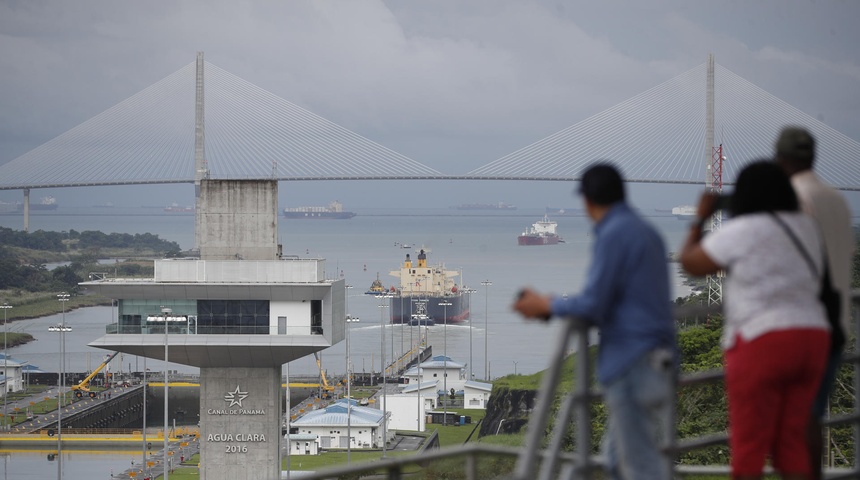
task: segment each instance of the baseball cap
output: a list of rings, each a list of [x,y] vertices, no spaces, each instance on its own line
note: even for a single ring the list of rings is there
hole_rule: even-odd
[[[814,157],[815,141],[811,134],[805,128],[796,127],[787,127],[782,130],[776,144],[776,155],[781,156],[804,160],[810,160]]]

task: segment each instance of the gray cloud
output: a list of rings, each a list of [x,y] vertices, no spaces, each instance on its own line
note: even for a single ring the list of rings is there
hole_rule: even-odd
[[[466,172],[608,108],[701,63],[711,51],[720,64],[855,139],[860,139],[860,52],[860,35],[853,24],[860,15],[857,2],[760,1],[689,2],[680,0],[584,2],[493,0],[416,2],[348,1],[233,2],[228,0],[169,2],[57,1],[0,3],[0,163],[13,159],[135,93],[194,60],[196,51],[205,51],[207,60],[288,100],[441,171]]]

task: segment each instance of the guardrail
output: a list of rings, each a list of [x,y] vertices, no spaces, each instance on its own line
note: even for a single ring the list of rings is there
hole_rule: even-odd
[[[550,360],[549,368],[544,372],[538,402],[533,411],[526,431],[525,446],[520,448],[504,447],[474,443],[445,447],[431,452],[423,451],[419,457],[413,456],[383,459],[377,462],[333,467],[319,472],[302,472],[301,479],[308,480],[335,478],[341,476],[383,472],[390,479],[400,479],[410,467],[431,465],[435,462],[458,460],[463,461],[464,475],[467,480],[478,480],[478,462],[487,457],[516,457],[516,464],[512,475],[499,473],[496,478],[507,478],[511,480],[546,480],[557,478],[591,479],[603,463],[602,457],[591,454],[591,403],[601,398],[600,390],[594,387],[590,374],[592,361],[589,355],[588,334],[589,328],[584,322],[568,321]],[[675,476],[710,474],[717,475],[729,475],[729,465],[677,465],[676,460],[681,453],[727,443],[728,434],[720,433],[694,438],[677,439],[675,425],[676,419],[672,419],[669,425],[665,425],[666,431],[671,432],[669,444],[663,446],[664,460],[670,464]],[[852,468],[828,468],[824,476],[829,480],[860,478],[857,461],[860,457],[860,405],[855,396],[853,413],[831,417],[822,423],[826,426],[853,424],[854,455],[855,463]],[[557,412],[552,409],[562,371],[563,361],[572,338],[575,342],[576,358],[573,389],[565,396]],[[678,383],[680,387],[723,381],[722,369],[679,376]],[[674,315],[676,320],[719,312],[719,308],[686,306],[675,308]],[[860,352],[860,290],[852,294],[855,352]],[[854,364],[854,392],[860,391],[860,353],[846,354],[843,361]],[[575,426],[574,437],[575,452],[563,452],[564,436],[572,418]],[[561,427],[553,430],[547,449],[542,448],[550,415],[554,415],[554,424]]]

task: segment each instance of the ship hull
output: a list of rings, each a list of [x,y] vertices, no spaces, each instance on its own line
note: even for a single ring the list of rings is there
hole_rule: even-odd
[[[470,313],[469,302],[464,294],[444,296],[412,295],[394,296],[390,298],[390,320],[392,324],[410,323],[413,314],[418,309],[412,308],[413,302],[422,302],[425,306],[427,316],[437,325],[445,325],[447,316],[447,324],[457,324],[462,323],[469,319]],[[450,306],[439,306],[440,302],[450,303]]]
[[[39,210],[48,211],[57,210],[58,206],[58,204],[31,204],[30,206],[30,210]],[[19,209],[23,211],[23,206]]]
[[[284,212],[284,218],[289,219],[349,219],[357,215],[353,212]]]
[[[518,237],[518,245],[523,246],[555,245],[559,243],[559,237],[556,235],[522,235]]]

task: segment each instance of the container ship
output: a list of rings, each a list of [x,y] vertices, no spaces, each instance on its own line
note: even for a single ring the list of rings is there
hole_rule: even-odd
[[[350,219],[356,215],[354,212],[344,211],[342,205],[339,201],[335,201],[326,206],[314,206],[288,207],[284,209],[284,217],[288,219]]]
[[[191,213],[195,212],[195,206],[181,206],[175,203],[174,203],[169,206],[163,208],[163,212],[176,213]]]
[[[414,321],[418,325],[438,325],[462,323],[469,318],[470,313],[468,296],[464,295],[454,280],[461,272],[453,270],[446,270],[443,264],[432,266],[427,265],[427,253],[422,248],[417,255],[417,262],[413,263],[408,253],[400,269],[389,273],[400,279],[399,287],[390,287],[387,295],[391,295],[389,306],[391,324],[410,324]]]
[[[524,246],[543,245],[554,245],[564,241],[557,233],[557,222],[549,220],[547,215],[544,215],[543,219],[535,223],[527,230],[522,233],[518,238],[518,245]]]
[[[450,208],[454,208],[458,210],[515,210],[518,208],[515,206],[500,202],[496,204],[463,204]]]

